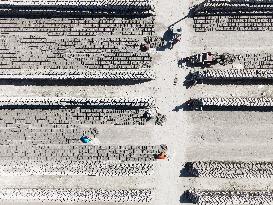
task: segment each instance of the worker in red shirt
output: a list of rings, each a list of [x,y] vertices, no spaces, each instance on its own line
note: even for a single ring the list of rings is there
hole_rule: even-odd
[[[157,155],[156,159],[163,159],[163,160],[167,159],[167,155],[165,151],[163,151]]]

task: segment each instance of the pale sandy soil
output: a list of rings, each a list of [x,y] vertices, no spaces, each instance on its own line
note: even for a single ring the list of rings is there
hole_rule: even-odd
[[[149,145],[166,143],[170,150],[170,161],[160,162],[156,175],[147,177],[123,178],[114,178],[98,177],[94,178],[60,177],[24,178],[0,179],[2,187],[19,187],[23,186],[34,187],[38,186],[45,187],[85,187],[146,188],[155,188],[153,205],[180,205],[180,197],[187,188],[208,189],[273,189],[273,180],[250,180],[206,179],[184,178],[179,176],[184,162],[194,160],[273,160],[273,139],[272,135],[273,127],[273,113],[245,112],[194,112],[172,111],[175,107],[180,105],[191,97],[207,97],[218,96],[229,97],[250,96],[257,97],[263,95],[273,98],[273,91],[272,86],[247,85],[249,86],[235,85],[216,86],[208,85],[198,85],[189,89],[183,88],[183,82],[188,70],[178,67],[177,63],[178,59],[197,53],[208,51],[237,53],[256,52],[265,51],[269,52],[273,50],[272,32],[217,32],[195,33],[192,27],[192,19],[187,18],[177,23],[183,27],[182,41],[176,45],[174,49],[157,52],[153,64],[153,68],[156,72],[157,80],[138,85],[117,87],[103,86],[89,87],[80,86],[75,89],[67,87],[36,87],[0,86],[0,96],[53,96],[110,97],[121,96],[125,97],[140,96],[153,96],[156,100],[156,104],[160,112],[167,115],[167,123],[163,126],[146,125],[142,126],[119,126],[99,127],[102,144],[142,144]],[[167,27],[187,15],[189,6],[202,1],[170,0],[157,0],[156,6],[157,10],[156,30],[159,35],[163,35]],[[175,76],[179,79],[177,85],[173,85]],[[111,205],[106,203],[95,203],[92,205]],[[25,205],[17,202],[13,204]]]

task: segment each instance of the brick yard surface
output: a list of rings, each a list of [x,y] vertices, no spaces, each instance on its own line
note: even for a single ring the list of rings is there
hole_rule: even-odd
[[[267,0],[262,4],[242,1],[188,0],[126,0],[54,1],[27,0],[23,1],[0,1],[0,8],[0,198],[0,204],[37,205],[58,205],[62,204],[85,205],[89,204],[96,205],[176,205],[185,203],[210,204],[269,204],[273,202],[272,134],[273,128],[272,49],[272,5]],[[223,58],[208,65],[197,61],[206,51]],[[172,46],[170,29],[172,25],[176,28],[182,28],[181,40]],[[93,128],[98,130],[95,141],[85,144],[79,139],[83,136],[94,135]],[[155,159],[159,154],[166,151],[168,156],[166,160]],[[197,73],[198,82],[186,81],[193,73]],[[199,109],[185,109],[193,106],[192,102],[197,103]]]

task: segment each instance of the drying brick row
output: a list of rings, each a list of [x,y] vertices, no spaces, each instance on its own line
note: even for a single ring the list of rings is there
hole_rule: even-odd
[[[212,98],[203,98],[197,99],[201,102],[203,106],[236,106],[234,107],[243,106],[247,106],[252,107],[250,106],[257,107],[272,107],[273,105],[273,99],[271,98],[264,97],[256,98],[250,97],[232,98],[214,97]]]
[[[220,205],[218,204],[225,205],[240,205],[244,204],[253,205],[261,204],[266,205],[272,204],[273,200],[273,192],[271,191],[205,191],[191,190],[186,193],[188,198],[194,203],[200,205]]]
[[[229,79],[273,79],[273,70],[269,69],[267,70],[247,69],[208,69],[206,70],[197,72],[197,79],[204,80],[209,79],[213,80],[214,79],[224,79],[222,80]]]
[[[152,189],[127,189],[129,190],[121,189],[117,190],[101,189],[44,189],[27,189],[11,188],[9,189],[0,189],[0,199],[2,202],[6,200],[17,200],[29,202],[59,202],[74,203],[79,202],[77,203],[90,202],[114,202],[116,203],[121,202],[125,203],[126,202],[138,202],[147,203],[151,201],[152,197]]]
[[[204,177],[225,178],[272,178],[273,176],[273,164],[272,162],[260,161],[242,162],[238,161],[197,161],[193,162],[190,162],[186,163],[184,168],[187,173],[191,176],[200,177]]]
[[[121,106],[138,107],[153,107],[154,105],[154,100],[151,98],[134,98],[130,99],[122,98],[86,98],[64,97],[32,97],[34,98],[28,97],[0,97],[0,107],[7,106],[60,106],[64,107],[67,106],[74,106],[79,107],[84,106],[97,107],[110,106],[117,107]]]
[[[0,176],[13,176],[48,175],[77,175],[100,176],[141,176],[150,175],[154,173],[154,163],[150,162],[130,162],[108,161],[100,161],[78,160],[63,160],[59,159],[47,161],[41,160],[15,160],[1,160],[0,165]]]
[[[78,160],[109,161],[115,160],[122,161],[154,161],[156,155],[160,153],[164,149],[160,146],[114,146],[86,145],[76,145],[62,144],[48,145],[1,145],[0,154],[0,158],[4,160],[50,160],[54,160],[58,159],[63,160],[70,160],[74,161]]]
[[[32,1],[17,1],[13,0],[11,1],[2,1],[0,5],[0,15],[5,15],[9,14],[7,11],[8,9],[11,14],[22,15],[48,15],[63,15],[67,14],[72,15],[90,16],[103,15],[154,15],[154,6],[152,0],[137,0],[133,1],[121,0],[98,0],[86,1],[82,0],[78,1],[73,1],[69,0],[63,1],[48,1],[48,2],[40,0]]]

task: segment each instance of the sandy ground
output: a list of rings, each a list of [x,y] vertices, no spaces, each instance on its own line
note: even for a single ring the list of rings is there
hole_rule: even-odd
[[[150,187],[155,187],[155,195],[151,205],[180,205],[180,197],[187,188],[208,189],[273,189],[273,180],[250,180],[206,179],[184,178],[179,176],[184,162],[194,160],[271,160],[273,156],[273,139],[272,135],[273,127],[273,113],[249,112],[198,112],[172,111],[175,107],[180,105],[191,97],[234,96],[248,96],[257,97],[263,95],[273,98],[273,91],[272,86],[246,85],[226,85],[222,86],[200,85],[187,89],[182,85],[188,70],[178,67],[177,63],[178,59],[200,52],[207,51],[246,53],[247,52],[273,51],[271,32],[218,32],[196,33],[192,27],[192,19],[186,18],[178,23],[183,29],[182,41],[176,45],[174,49],[157,52],[154,61],[152,69],[156,70],[157,80],[141,84],[119,87],[101,86],[78,86],[76,94],[74,88],[64,87],[52,87],[48,88],[35,86],[31,87],[5,86],[0,87],[0,95],[15,96],[57,96],[94,96],[98,97],[127,96],[153,96],[156,100],[160,113],[167,114],[167,123],[163,126],[157,126],[149,125],[132,127],[122,126],[100,126],[100,136],[104,136],[100,141],[104,144],[167,144],[170,151],[170,161],[161,162],[156,174],[150,177],[120,178],[103,178],[99,177],[93,178],[61,177],[57,178],[43,177],[41,181],[34,181],[40,179],[28,178],[21,178],[19,183],[16,178],[10,179],[0,178],[1,187],[10,187],[15,184],[22,186],[26,185],[32,187],[40,186],[73,187],[96,187],[100,186],[109,187],[145,188]],[[159,35],[163,35],[167,27],[185,17],[189,11],[189,7],[200,1],[162,0],[157,0],[156,30]],[[175,76],[178,80],[178,84],[174,85]],[[99,202],[93,205],[101,205]],[[23,205],[23,203],[14,203]]]

